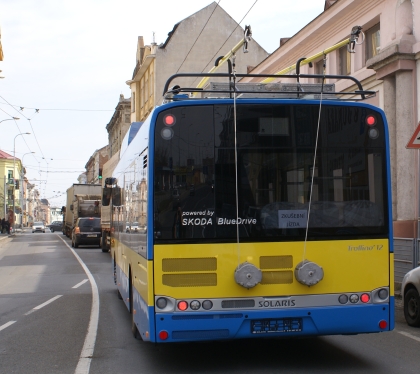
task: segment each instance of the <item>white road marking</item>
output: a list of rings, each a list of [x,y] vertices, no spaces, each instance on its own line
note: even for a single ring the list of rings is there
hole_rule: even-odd
[[[420,338],[413,335],[407,332],[401,331],[396,330],[396,332],[403,335],[416,341],[420,342]]]
[[[87,333],[85,339],[81,354],[74,374],[89,374],[90,366],[95,346],[98,326],[99,316],[99,294],[97,285],[93,276],[86,265],[75,251],[60,237],[63,242],[72,252],[84,270],[90,282],[92,291],[92,304],[89,324]]]
[[[38,310],[51,303],[59,298],[63,296],[64,295],[58,295],[45,302],[44,303],[37,306],[32,309],[37,310]]]
[[[88,279],[84,279],[84,280],[72,287],[73,289],[74,287],[74,289],[79,287],[85,283],[88,282]]]
[[[5,324],[1,326],[0,327],[0,331],[1,331],[5,329],[16,322],[17,321],[10,321]]]

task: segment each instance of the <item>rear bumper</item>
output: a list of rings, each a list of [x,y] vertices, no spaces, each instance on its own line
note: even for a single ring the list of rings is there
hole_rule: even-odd
[[[298,309],[255,311],[245,311],[226,313],[156,313],[156,342],[170,342],[193,341],[228,339],[275,337],[296,337],[345,334],[375,333],[393,330],[393,314],[389,310],[393,308],[394,300],[392,296],[390,304],[334,307],[325,307]],[[297,319],[301,322],[300,331],[264,332],[265,331],[252,332],[252,321],[271,320],[277,319]],[[166,331],[169,336],[166,340],[159,339],[160,331]],[[388,326],[384,329],[379,327],[379,321],[386,321]]]
[[[96,237],[89,237],[86,235],[95,235],[93,234],[77,234],[75,239],[77,244],[96,245],[100,245],[101,233],[95,233]]]

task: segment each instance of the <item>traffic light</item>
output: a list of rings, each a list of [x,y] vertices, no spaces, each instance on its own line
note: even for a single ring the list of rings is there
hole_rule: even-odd
[[[101,180],[102,180],[102,168],[99,168],[99,172],[98,179]]]

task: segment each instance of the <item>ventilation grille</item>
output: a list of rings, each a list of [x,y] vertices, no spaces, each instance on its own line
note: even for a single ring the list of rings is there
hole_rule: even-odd
[[[260,257],[260,269],[291,269],[293,266],[293,257],[290,255],[286,256],[264,256]]]
[[[262,285],[275,284],[289,284],[293,283],[293,271],[263,271],[262,274],[262,279],[261,283]]]
[[[175,272],[198,271],[217,271],[217,258],[173,258],[171,259],[162,259],[162,270],[165,272]]]
[[[255,307],[255,300],[251,299],[246,299],[248,300],[223,300],[221,304],[222,308],[242,308]]]
[[[217,286],[217,273],[191,273],[189,274],[162,274],[162,281],[163,285],[173,287],[194,287],[213,286]]]

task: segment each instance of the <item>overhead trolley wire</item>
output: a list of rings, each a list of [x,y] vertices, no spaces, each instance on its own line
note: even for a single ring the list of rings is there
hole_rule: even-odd
[[[201,72],[202,74],[205,70],[207,65],[212,63],[219,54],[219,53],[225,45],[229,39],[240,25],[250,12],[258,1],[259,0],[255,0],[255,1],[243,17],[229,35],[225,41],[214,55],[210,60],[204,67]]]

